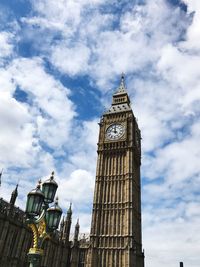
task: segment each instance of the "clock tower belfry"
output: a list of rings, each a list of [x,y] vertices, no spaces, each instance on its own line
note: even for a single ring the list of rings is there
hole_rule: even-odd
[[[98,146],[98,153],[96,177],[90,239],[90,246],[88,252],[86,264],[87,267],[144,267],[144,255],[142,251],[141,222],[141,193],[140,176],[141,154],[141,142],[140,131],[130,105],[130,100],[125,87],[124,78],[122,74],[120,86],[117,91],[113,96],[112,104],[109,110],[104,113],[99,123],[100,127]]]

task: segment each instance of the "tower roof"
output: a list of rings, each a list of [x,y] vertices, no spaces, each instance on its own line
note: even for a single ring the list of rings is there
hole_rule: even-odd
[[[117,90],[113,95],[113,99],[111,107],[103,114],[121,113],[122,112],[131,111],[130,100],[127,91],[126,92],[125,79],[124,74],[122,74],[120,84]]]
[[[127,94],[125,83],[125,76],[123,72],[121,76],[121,81],[119,86],[116,92],[115,92],[113,96],[122,95],[123,94]]]

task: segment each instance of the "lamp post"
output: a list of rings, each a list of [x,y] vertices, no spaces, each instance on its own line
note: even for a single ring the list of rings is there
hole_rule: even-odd
[[[58,205],[58,199],[56,198],[53,206],[49,207],[49,206],[54,200],[56,192],[58,186],[54,179],[54,172],[52,172],[51,177],[43,183],[39,182],[36,188],[29,192],[27,196],[26,212],[26,216],[27,220],[26,220],[28,227],[32,230],[33,236],[33,246],[29,250],[28,256],[28,260],[30,264],[29,267],[40,267],[41,260],[43,253],[43,245],[45,240],[50,238],[50,233],[51,233],[58,228],[62,213],[62,209]]]

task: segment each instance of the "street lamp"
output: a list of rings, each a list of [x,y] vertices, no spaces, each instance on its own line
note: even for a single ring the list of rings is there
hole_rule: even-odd
[[[51,177],[43,183],[39,182],[36,188],[29,192],[27,196],[26,212],[27,222],[28,227],[32,230],[33,236],[33,247],[29,249],[28,258],[30,263],[30,267],[40,267],[41,260],[43,253],[43,245],[45,240],[50,238],[49,234],[58,228],[60,220],[62,214],[62,210],[58,204],[58,198],[56,198],[55,204],[51,207],[48,205],[53,202],[56,192],[58,186],[54,179],[54,172],[52,172]]]
[[[58,199],[57,197],[54,205],[54,206],[51,207],[47,209],[46,214],[46,221],[49,229],[56,230],[58,228],[62,213],[62,211],[60,207],[58,205]]]

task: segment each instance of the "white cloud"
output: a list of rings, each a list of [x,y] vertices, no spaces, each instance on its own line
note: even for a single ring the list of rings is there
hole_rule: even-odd
[[[63,36],[67,37],[71,36],[76,33],[78,28],[83,26],[81,24],[85,18],[85,13],[89,14],[88,13],[98,7],[99,3],[100,4],[106,1],[105,0],[77,1],[69,0],[71,1],[65,0],[57,1],[56,3],[53,1],[41,0],[36,3],[32,1],[33,8],[36,12],[37,15],[31,19],[23,18],[23,20],[30,24],[36,24],[40,27],[48,29],[53,30],[61,31]]]
[[[25,105],[19,103],[8,94],[1,92],[0,95],[1,100],[0,111],[1,116],[0,117],[1,130],[0,147],[1,152],[0,159],[2,165],[6,164],[8,166],[18,165],[26,167],[30,166],[32,162],[34,157],[38,152],[38,148],[31,145],[35,142],[37,143],[33,136],[35,132],[34,126],[31,122],[31,117],[28,113],[28,107]]]
[[[159,51],[164,46],[169,43],[177,41],[182,33],[189,23],[188,17],[178,8],[171,7],[166,1],[155,1],[149,0],[145,5],[129,4],[129,9],[121,15],[103,11],[102,5],[106,1],[58,1],[56,4],[52,1],[41,0],[36,4],[32,2],[36,15],[31,18],[22,19],[25,24],[34,25],[38,25],[42,40],[46,29],[46,34],[51,35],[50,39],[52,43],[49,43],[45,48],[40,44],[49,56],[51,61],[60,71],[69,75],[83,74],[87,71],[96,82],[101,89],[107,91],[110,83],[116,75],[123,71],[127,73],[140,71],[148,65],[158,60],[160,54]],[[52,36],[61,36],[54,42]],[[119,21],[119,28],[112,27]]]
[[[74,108],[72,102],[68,98],[69,90],[63,86],[60,82],[56,80],[50,75],[45,72],[44,67],[41,60],[37,58],[33,59],[19,59],[14,61],[8,70],[11,72],[16,85],[17,85],[28,94],[31,98],[32,104],[34,106],[30,106],[30,111],[34,117],[37,129],[37,133],[41,141],[45,142],[50,147],[59,149],[64,145],[68,138],[70,130],[71,121],[75,115]]]
[[[189,12],[195,12],[193,20],[190,26],[187,31],[187,43],[186,47],[189,49],[194,49],[199,52],[200,46],[200,25],[200,5],[198,1],[192,0],[184,0],[184,1],[188,6]]]
[[[2,31],[4,32],[0,32],[0,57],[2,61],[2,58],[10,56],[13,52],[13,49],[14,47],[12,43],[13,41],[13,36],[14,38],[13,34],[9,33],[10,32]]]
[[[66,201],[71,202],[77,207],[80,209],[80,205],[83,208],[85,204],[87,204],[91,202],[92,197],[93,193],[94,179],[93,175],[87,171],[82,169],[77,169],[71,173],[70,177],[65,177],[59,180],[59,181],[62,186],[59,187],[59,189],[58,193],[60,197],[60,203],[64,204]]]
[[[146,261],[149,266],[165,266],[166,263],[172,267],[176,267],[180,261],[183,261],[185,265],[197,267],[199,262],[197,245],[199,241],[198,228],[199,221],[194,220],[186,221],[180,218],[172,222],[165,222],[157,223],[148,227],[148,229],[145,229],[144,241],[151,250],[146,250]],[[170,255],[167,259],[166,255]],[[159,249],[157,248],[159,243]]]
[[[78,75],[79,73],[83,73],[82,74],[87,72],[89,57],[90,59],[90,50],[85,46],[81,44],[76,45],[73,47],[68,48],[67,46],[62,43],[61,45],[56,45],[52,47],[52,53],[51,60],[52,64],[56,67],[61,71],[70,75]]]
[[[13,61],[4,69],[0,70],[2,74],[0,79],[1,89],[0,93],[1,99],[0,112],[1,114],[0,119],[2,128],[0,135],[0,147],[2,152],[0,156],[0,164],[4,169],[8,169],[10,172],[5,180],[5,185],[12,182],[17,182],[17,174],[20,175],[19,168],[25,168],[22,172],[22,184],[26,183],[27,177],[32,177],[33,181],[25,186],[21,194],[25,193],[25,189],[30,191],[30,185],[34,186],[36,178],[39,179],[40,175],[48,174],[53,169],[55,169],[55,163],[51,154],[43,146],[44,144],[53,149],[57,148],[56,154],[63,154],[63,149],[68,139],[72,121],[75,115],[74,107],[68,96],[70,91],[45,71],[42,61],[38,58],[32,59],[18,58]],[[15,94],[19,87],[26,95],[27,99],[21,102],[16,98]],[[16,170],[11,168],[9,167],[16,167]]]

